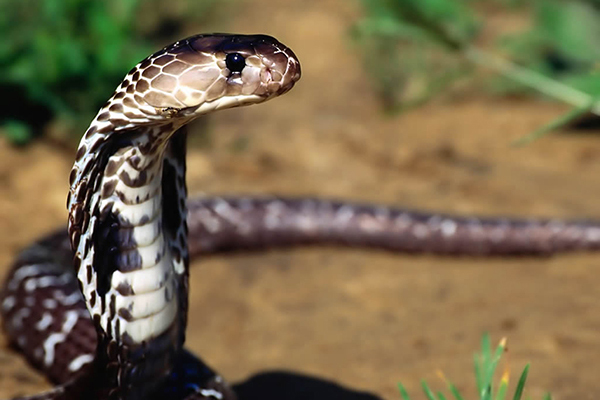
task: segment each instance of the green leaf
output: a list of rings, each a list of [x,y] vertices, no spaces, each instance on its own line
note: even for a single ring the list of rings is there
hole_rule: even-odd
[[[527,364],[524,369],[519,380],[515,393],[513,397],[513,400],[520,400],[522,395],[527,378],[529,368],[529,364]]]
[[[575,60],[588,61],[594,61],[600,59],[600,42],[596,39],[600,38],[600,11],[591,4],[582,1],[545,0],[537,2],[537,14],[539,22],[539,29],[555,44],[558,51]]]

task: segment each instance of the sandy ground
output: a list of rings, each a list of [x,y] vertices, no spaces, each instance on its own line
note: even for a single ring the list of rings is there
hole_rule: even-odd
[[[193,263],[188,346],[235,383],[267,371],[284,370],[308,375],[386,399],[399,399],[396,384],[400,380],[415,394],[421,377],[442,388],[435,371],[441,370],[469,395],[473,395],[472,353],[478,348],[482,332],[489,332],[495,342],[505,335],[509,340],[508,363],[514,380],[525,363],[532,363],[528,391],[536,399],[549,389],[557,400],[599,398],[600,315],[597,304],[598,254],[578,254],[545,258],[458,258],[395,255],[384,252],[327,248],[312,248],[210,257]],[[460,91],[397,117],[384,117],[345,34],[357,11],[339,8],[339,2],[295,0],[276,4],[262,0],[243,5],[242,16],[222,29],[273,34],[294,48],[302,62],[304,77],[294,90],[283,98],[258,107],[223,112],[208,121],[208,138],[189,153],[189,185],[192,193],[268,193],[325,196],[383,203],[397,206],[469,214],[533,216],[589,217],[600,215],[600,183],[600,140],[594,135],[571,132],[554,135],[525,148],[513,149],[509,143],[562,113],[565,107],[540,100],[519,100],[490,97],[475,90]],[[72,155],[41,142],[19,151],[0,141],[0,276],[18,249],[65,221],[66,182]],[[47,388],[47,384],[5,345],[0,348],[0,398]],[[326,398],[350,398],[335,390]],[[310,392],[301,398],[319,398]]]

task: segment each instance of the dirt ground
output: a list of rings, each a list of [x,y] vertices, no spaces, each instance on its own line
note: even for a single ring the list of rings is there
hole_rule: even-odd
[[[472,353],[478,348],[482,333],[489,332],[494,342],[505,336],[509,339],[508,363],[514,382],[520,369],[530,361],[529,394],[538,399],[549,390],[557,400],[596,399],[600,390],[600,334],[598,254],[577,254],[543,258],[460,258],[396,255],[385,252],[328,248],[311,248],[209,257],[193,263],[188,346],[233,382],[239,382],[266,371],[284,370],[308,375],[386,399],[399,399],[396,384],[401,380],[416,399],[421,377],[441,389],[443,385],[435,373],[440,369],[468,394],[473,395]],[[302,62],[303,78],[294,90],[281,99],[256,107],[222,112],[209,120],[208,140],[188,154],[190,193],[266,193],[325,196],[465,214],[579,217],[600,216],[600,137],[576,132],[553,135],[525,148],[511,148],[510,142],[558,116],[566,107],[542,100],[493,98],[477,90],[458,90],[427,105],[391,118],[383,115],[345,34],[358,12],[350,7],[340,9],[339,0],[277,2],[261,1],[244,4],[239,17],[220,29],[270,33],[292,47]],[[0,275],[4,274],[14,254],[36,237],[64,223],[68,173],[73,156],[41,141],[21,151],[10,147],[0,136]],[[19,393],[33,393],[49,386],[3,343],[0,349],[0,399]],[[502,23],[502,15],[490,15],[489,30]],[[336,392],[327,398],[345,398]]]

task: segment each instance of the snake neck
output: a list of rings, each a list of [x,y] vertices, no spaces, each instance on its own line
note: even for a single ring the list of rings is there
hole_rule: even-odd
[[[94,156],[95,167],[91,167],[73,183],[70,201],[70,229],[78,277],[86,303],[99,333],[98,365],[102,365],[103,385],[112,396],[118,390],[118,397],[130,399],[143,398],[170,373],[183,344],[187,309],[187,249],[185,219],[185,153],[180,149],[173,151],[169,141],[173,134],[172,130],[157,126],[135,131],[96,149]],[[82,185],[89,187],[87,196],[76,196],[82,192],[73,189]],[[80,165],[78,171],[86,171],[86,165]],[[175,144],[185,139],[177,138]]]

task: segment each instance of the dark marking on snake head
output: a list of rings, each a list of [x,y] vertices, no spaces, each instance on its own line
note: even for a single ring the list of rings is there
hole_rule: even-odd
[[[128,125],[131,121],[128,120],[124,118],[121,118],[124,116],[120,115],[118,116],[120,117],[114,117],[111,122],[118,126]]]
[[[109,111],[118,113],[122,113],[123,112],[123,108],[122,104],[116,103],[109,107]],[[122,93],[124,92],[119,92]]]
[[[163,66],[172,61],[174,58],[173,56],[166,54],[158,57],[153,60],[153,64],[159,66]]]
[[[148,81],[144,79],[141,79],[136,83],[135,90],[142,93],[148,90],[150,86]]]
[[[144,98],[137,93],[134,94],[134,99],[137,104],[145,104],[145,102]]]
[[[151,79],[157,76],[161,71],[160,69],[154,66],[150,66],[143,71],[142,76],[148,79]]]
[[[152,60],[148,58],[141,62],[141,64],[137,67],[142,70],[146,69],[151,64]]]
[[[123,105],[130,108],[136,108],[136,104],[134,100],[130,97],[127,97],[123,99]],[[136,90],[135,89],[134,85],[130,85],[127,90],[127,92],[131,94],[132,93]]]

